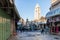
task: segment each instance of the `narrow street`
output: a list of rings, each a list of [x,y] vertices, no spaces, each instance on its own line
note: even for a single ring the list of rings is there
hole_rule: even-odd
[[[46,1],[42,0],[0,0],[0,40],[60,40],[60,0],[44,0]]]
[[[21,32],[23,33],[18,33],[17,37],[16,35],[17,39],[18,40],[60,40],[60,37],[58,36],[47,34],[42,34],[39,32]]]

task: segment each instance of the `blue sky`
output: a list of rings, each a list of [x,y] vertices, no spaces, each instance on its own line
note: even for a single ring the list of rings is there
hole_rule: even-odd
[[[48,11],[49,11],[50,5],[50,0],[15,0],[15,4],[21,17],[25,20],[28,18],[29,20],[33,20],[34,18],[34,10],[37,3],[39,3],[41,10],[41,16],[45,16]]]

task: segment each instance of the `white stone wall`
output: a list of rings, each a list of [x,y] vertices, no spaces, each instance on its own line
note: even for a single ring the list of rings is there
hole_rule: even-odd
[[[41,12],[39,4],[36,4],[34,12],[34,20],[39,20],[40,16],[40,12],[41,14],[40,10]]]
[[[51,4],[52,4],[58,0],[51,0]]]
[[[51,4],[53,4],[53,5],[58,2],[60,1],[60,0],[51,0]]]

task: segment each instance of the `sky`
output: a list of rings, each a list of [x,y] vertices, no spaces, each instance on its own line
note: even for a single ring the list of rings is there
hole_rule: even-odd
[[[31,20],[29,21],[34,20],[34,10],[37,3],[40,5],[41,15],[42,16],[44,16],[45,17],[47,13],[48,11],[49,13],[50,4],[51,6],[50,0],[15,0],[15,4],[21,18],[22,17],[24,20],[28,19]]]

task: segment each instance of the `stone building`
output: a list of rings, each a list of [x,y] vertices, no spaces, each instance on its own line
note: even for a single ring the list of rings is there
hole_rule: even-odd
[[[47,23],[50,28],[50,33],[53,34],[59,34],[60,36],[60,0],[51,0],[51,4],[50,11],[46,14],[47,22]]]
[[[42,16],[41,15],[41,9],[38,3],[37,3],[35,7],[34,16],[34,20],[32,21],[36,24],[38,29],[39,29],[46,24],[46,18]]]
[[[41,15],[41,10],[39,4],[37,3],[35,7],[34,16],[34,22],[46,22],[46,18],[42,16]]]

